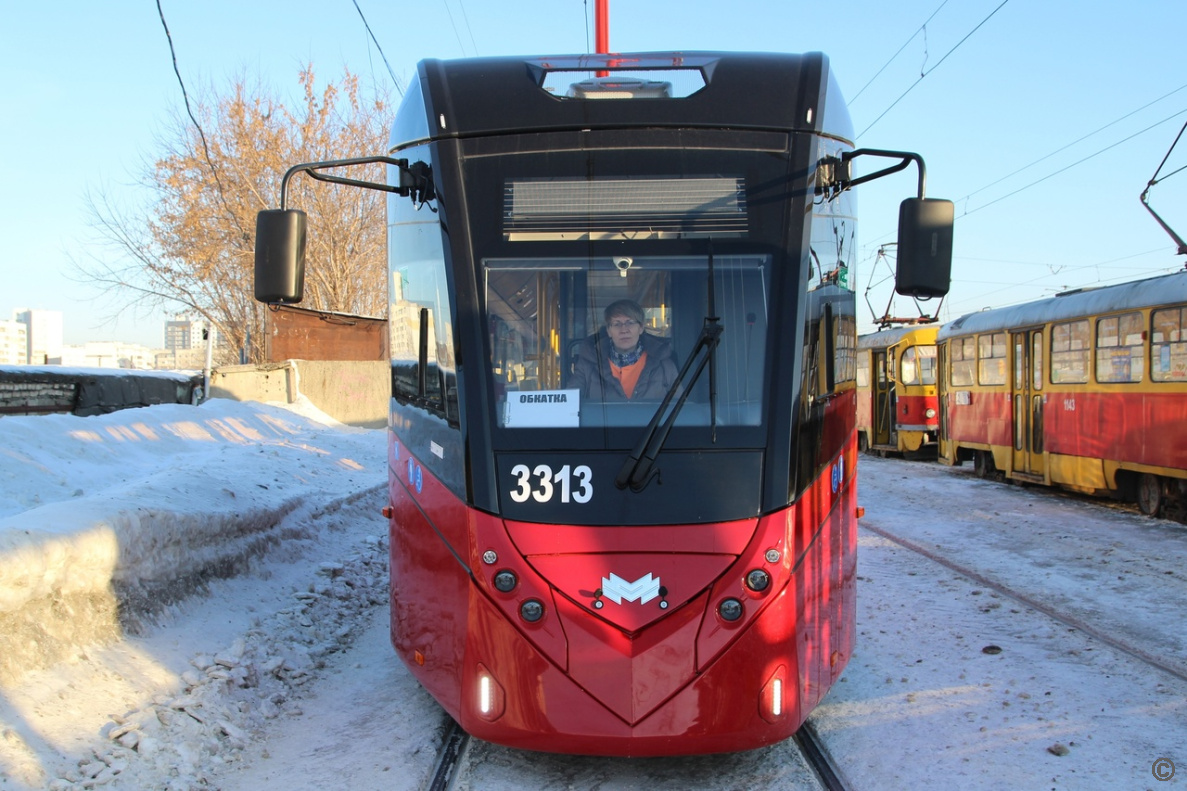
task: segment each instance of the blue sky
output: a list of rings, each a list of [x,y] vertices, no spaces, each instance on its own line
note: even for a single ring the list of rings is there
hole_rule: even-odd
[[[938,311],[945,321],[971,311],[1043,298],[1063,289],[1125,281],[1181,269],[1187,262],[1137,199],[1187,118],[1187,56],[1181,44],[1187,9],[1182,0],[947,0],[851,0],[847,2],[610,0],[610,48],[615,51],[712,50],[827,52],[850,106],[859,146],[917,151],[928,163],[927,195],[957,201],[952,292]],[[128,312],[110,321],[120,304],[73,279],[71,263],[97,251],[83,196],[100,188],[133,203],[143,197],[134,184],[159,149],[159,135],[183,103],[155,0],[42,4],[6,1],[0,9],[0,149],[5,152],[0,211],[0,319],[19,306],[64,311],[66,343],[116,339],[161,346],[165,315]],[[271,2],[235,0],[160,0],[187,90],[224,86],[240,75],[260,78],[286,95],[298,96],[297,73],[305,62],[330,79],[347,67],[366,81],[391,83],[383,56],[403,83],[421,58],[583,52],[593,48],[593,0],[423,0],[419,3],[356,0],[383,52],[372,41],[353,0]],[[893,241],[898,202],[915,190],[915,174],[905,172],[859,188],[860,266],[856,276],[860,329],[867,332],[874,314],[918,315],[919,309],[901,296],[892,302],[888,267],[876,257],[879,245]],[[1187,236],[1187,171],[1153,187],[1150,203],[1181,236]],[[1177,147],[1163,174],[1187,164],[1187,139]]]

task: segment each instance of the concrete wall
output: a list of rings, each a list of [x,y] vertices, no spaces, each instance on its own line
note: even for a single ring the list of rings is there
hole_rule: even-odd
[[[201,376],[188,373],[119,369],[83,368],[55,366],[0,366],[0,415],[32,415],[58,413],[85,416],[105,414],[122,409],[170,403],[192,403],[195,399],[195,388],[201,384]]]
[[[348,425],[373,428],[386,426],[391,391],[390,366],[389,361],[322,361],[288,360],[283,362],[254,366],[223,366],[212,371],[209,396],[239,400],[294,402],[302,394],[326,414]]]

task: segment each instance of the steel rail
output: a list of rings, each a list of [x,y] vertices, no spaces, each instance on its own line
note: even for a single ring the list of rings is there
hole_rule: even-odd
[[[446,729],[433,774],[425,788],[425,791],[448,791],[452,786],[455,776],[455,772],[470,740],[470,735],[462,729],[458,723],[447,715]]]
[[[840,770],[835,764],[821,741],[815,728],[810,720],[806,720],[792,737],[810,767],[823,787],[827,791],[848,791],[848,787],[844,780]]]
[[[1078,617],[1061,612],[1030,595],[1017,591],[970,568],[945,558],[917,543],[894,534],[883,528],[876,527],[863,520],[860,526],[892,542],[921,555],[984,586],[1015,600],[1061,623],[1090,635],[1113,648],[1183,681],[1187,681],[1187,666],[1149,652],[1128,643],[1089,623]]]

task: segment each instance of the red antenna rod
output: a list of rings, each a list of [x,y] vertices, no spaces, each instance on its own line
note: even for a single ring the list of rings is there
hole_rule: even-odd
[[[595,52],[599,54],[609,54],[608,16],[608,6],[609,0],[596,0],[595,11]]]

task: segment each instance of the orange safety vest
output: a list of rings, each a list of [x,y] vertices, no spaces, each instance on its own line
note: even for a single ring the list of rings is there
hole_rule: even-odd
[[[645,366],[647,357],[646,352],[643,352],[635,363],[622,367],[610,362],[611,373],[620,383],[627,398],[630,399],[632,395],[641,373]]]

